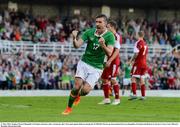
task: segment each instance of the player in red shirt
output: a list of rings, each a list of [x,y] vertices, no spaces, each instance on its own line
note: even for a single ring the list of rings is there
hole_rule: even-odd
[[[116,42],[115,42],[113,54],[109,57],[107,62],[106,63],[106,67],[104,69],[101,77],[103,84],[104,100],[97,104],[110,104],[111,102],[110,98],[109,97],[109,91],[111,86],[112,86],[115,94],[115,98],[113,102],[112,101],[112,105],[116,105],[120,104],[119,89],[119,85],[116,79],[119,72],[120,58],[119,54],[120,48],[120,44],[122,40],[121,36],[116,32],[117,28],[118,27],[116,22],[114,21],[110,21],[107,26],[108,30],[114,33],[115,39],[116,37]]]
[[[135,43],[134,50],[134,55],[129,62],[129,64],[132,64],[133,62],[133,66],[131,72],[131,76],[132,76],[131,78],[132,82],[131,86],[132,88],[133,96],[131,96],[130,100],[135,99],[137,98],[136,93],[136,80],[138,79],[141,81],[139,82],[140,84],[142,97],[139,99],[144,100],[145,98],[145,74],[147,70],[147,65],[146,61],[148,52],[148,45],[147,47],[146,43],[143,38],[144,38],[144,32],[142,31],[141,30],[138,34],[139,37],[137,42]]]

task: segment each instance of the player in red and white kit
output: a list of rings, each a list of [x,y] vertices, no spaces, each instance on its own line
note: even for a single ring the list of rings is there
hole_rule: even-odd
[[[130,100],[136,99],[137,98],[136,91],[136,84],[137,86],[136,82],[138,82],[135,80],[139,79],[139,83],[141,90],[142,97],[139,99],[144,100],[145,98],[145,74],[147,70],[147,65],[146,61],[148,52],[148,45],[147,47],[146,43],[143,38],[144,38],[144,32],[142,31],[141,30],[138,34],[138,40],[135,44],[134,49],[134,55],[129,62],[129,64],[132,64],[133,62],[133,66],[131,72],[131,76],[132,76],[131,78],[132,82],[131,86],[132,88],[133,96],[131,96]]]
[[[119,72],[120,58],[119,54],[120,48],[120,44],[122,41],[122,39],[120,35],[116,32],[117,28],[117,23],[114,21],[110,21],[107,26],[108,30],[114,33],[114,35],[116,39],[115,45],[114,46],[114,50],[111,56],[106,63],[106,67],[104,69],[101,77],[103,84],[104,100],[97,104],[110,104],[111,102],[110,98],[109,97],[109,91],[111,86],[112,86],[115,94],[115,98],[113,102],[112,101],[112,105],[116,105],[120,104],[119,89],[119,85],[116,79]]]

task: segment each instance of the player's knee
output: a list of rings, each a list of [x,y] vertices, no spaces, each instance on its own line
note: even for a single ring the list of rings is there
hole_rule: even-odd
[[[109,83],[109,80],[107,79],[102,79],[102,83],[105,84]]]
[[[80,89],[80,85],[78,84],[74,84],[74,88],[77,90],[79,90]]]
[[[80,78],[75,78],[75,82],[74,86],[71,91],[71,95],[73,96],[77,96],[79,93],[79,91],[82,85],[82,79]]]
[[[88,94],[92,89],[92,87],[91,86],[86,84],[86,86],[85,84],[81,90],[81,96],[84,96]]]
[[[140,78],[140,85],[146,84],[145,83],[145,82],[144,78]]]
[[[136,78],[132,77],[131,80],[132,83],[136,83]]]
[[[82,84],[82,80],[80,79],[76,79],[74,84],[74,88],[78,90],[79,90]]]
[[[115,79],[111,79],[111,83],[112,85],[116,85],[117,84],[117,80]]]

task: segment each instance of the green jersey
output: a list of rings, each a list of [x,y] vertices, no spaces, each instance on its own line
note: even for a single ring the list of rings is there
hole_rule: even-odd
[[[115,40],[115,38],[112,32],[108,31],[104,32],[103,34],[98,36],[97,34],[96,36],[96,29],[94,28],[90,28],[92,29],[89,29],[83,33],[82,37],[81,37],[84,42],[87,42],[87,46],[84,54],[82,57],[82,61],[83,61],[88,64],[96,68],[103,69],[104,60],[106,55],[104,51],[101,47],[98,41],[100,37],[103,37],[105,41],[106,46],[110,45],[114,46]]]
[[[129,66],[126,64],[125,63],[123,67],[124,67],[125,74],[124,78],[131,78],[131,73],[130,75],[131,71],[131,66]]]

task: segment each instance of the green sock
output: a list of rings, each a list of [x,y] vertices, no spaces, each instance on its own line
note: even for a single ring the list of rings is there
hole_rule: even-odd
[[[74,101],[76,98],[77,97],[72,97],[71,95],[69,96],[68,107],[72,108]]]
[[[72,108],[74,102],[78,94],[78,90],[77,90],[73,88],[71,91],[71,93],[69,97],[68,106],[68,107]]]

